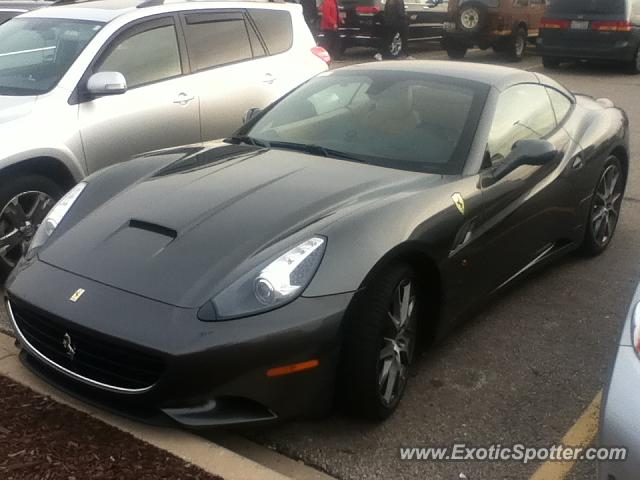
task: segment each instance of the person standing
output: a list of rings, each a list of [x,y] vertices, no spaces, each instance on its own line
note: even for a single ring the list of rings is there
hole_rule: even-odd
[[[339,36],[338,29],[340,21],[338,6],[337,0],[324,0],[322,4],[322,10],[321,29],[324,39],[323,46],[329,53],[332,58],[337,58],[339,54]]]
[[[316,2],[316,0],[299,0],[303,10],[303,15],[307,24],[314,35],[318,34],[318,23],[319,17]]]
[[[398,58],[401,55],[411,59],[408,50],[408,19],[406,13],[404,0],[387,0],[383,14],[382,39],[382,44],[380,50],[375,56],[377,60]]]

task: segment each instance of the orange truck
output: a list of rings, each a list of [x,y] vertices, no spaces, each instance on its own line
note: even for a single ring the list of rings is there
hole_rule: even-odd
[[[512,62],[521,60],[526,50],[527,43],[535,44],[538,36],[541,21],[544,16],[549,0],[449,0],[447,19],[444,24],[443,46],[451,59],[462,59],[469,48],[478,47],[482,49],[487,49],[491,47],[497,52],[506,55]]]

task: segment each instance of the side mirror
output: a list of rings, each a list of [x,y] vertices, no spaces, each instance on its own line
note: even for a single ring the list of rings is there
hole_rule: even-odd
[[[261,113],[262,109],[258,108],[250,108],[246,113],[243,120],[243,124],[245,124],[252,120],[254,118],[260,113]]]
[[[492,178],[494,182],[503,178],[521,166],[525,165],[540,166],[546,165],[556,159],[558,152],[554,145],[545,140],[535,139],[529,139],[525,140],[521,140],[515,143],[512,150],[502,163],[493,173]]]
[[[99,72],[90,76],[87,82],[86,88],[88,93],[93,96],[117,95],[125,93],[127,90],[127,85],[126,80],[123,74],[119,72],[107,72]]]

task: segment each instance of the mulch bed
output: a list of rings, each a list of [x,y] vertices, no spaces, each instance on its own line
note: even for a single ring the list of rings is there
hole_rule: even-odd
[[[222,480],[168,453],[137,439],[131,435],[103,423],[83,413],[56,402],[0,375],[0,480],[87,480],[92,479],[147,480]]]

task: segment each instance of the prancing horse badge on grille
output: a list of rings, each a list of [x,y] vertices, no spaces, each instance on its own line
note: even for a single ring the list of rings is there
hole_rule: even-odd
[[[63,337],[62,345],[65,350],[66,355],[72,360],[74,359],[76,352],[76,350],[72,342],[70,335],[66,332]]]
[[[68,299],[72,302],[75,303],[82,297],[85,292],[85,290],[81,288],[77,290],[73,293],[73,295]]]

